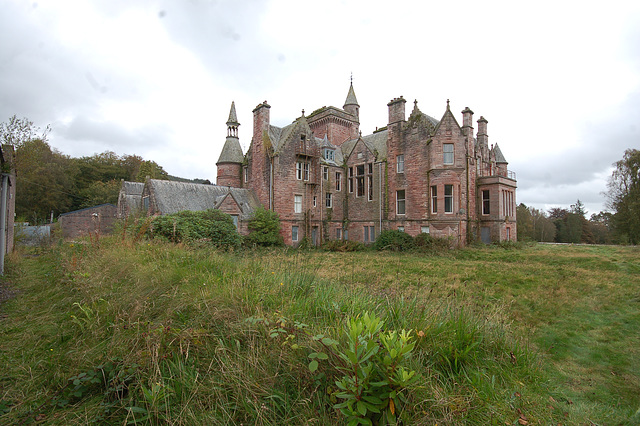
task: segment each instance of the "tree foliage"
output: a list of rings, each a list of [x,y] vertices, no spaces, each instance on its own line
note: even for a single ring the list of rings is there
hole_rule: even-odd
[[[532,207],[528,207],[522,203],[517,206],[517,223],[518,241],[554,242],[556,234],[556,227],[552,220],[547,215],[544,211]]]
[[[12,145],[16,149],[20,147],[25,143],[29,141],[38,139],[45,142],[50,131],[50,126],[47,125],[44,130],[39,127],[34,125],[34,123],[26,118],[18,118],[15,114],[5,123],[0,123],[0,143]]]
[[[5,123],[0,123],[0,143],[12,145],[15,149],[17,182],[16,195],[16,214],[29,221],[42,222],[48,219],[53,211],[55,217],[65,212],[106,203],[116,203],[122,180],[142,182],[148,176],[155,179],[168,179],[168,173],[156,163],[135,155],[120,156],[110,151],[79,158],[72,158],[63,154],[50,146],[47,140],[50,129],[49,125],[43,130],[26,118],[19,118],[14,115]]]
[[[640,151],[636,149],[628,149],[625,152],[622,160],[614,163],[615,168],[608,182],[608,193],[606,194],[608,199],[608,206],[614,213],[612,217],[612,223],[615,234],[620,242],[628,242],[634,244],[640,243]]]
[[[75,172],[68,158],[56,150],[52,149],[47,142],[40,139],[34,139],[20,143],[16,152],[16,215],[37,223],[45,221],[53,211],[56,217],[59,213],[69,211],[75,202],[75,187],[73,179]]]

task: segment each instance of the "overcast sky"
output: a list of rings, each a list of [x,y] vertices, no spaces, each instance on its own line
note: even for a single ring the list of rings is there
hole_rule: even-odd
[[[301,114],[326,105],[342,107],[348,91],[351,73],[360,108],[361,129],[365,135],[387,124],[387,101],[403,94],[409,114],[414,98],[423,112],[440,120],[448,98],[459,122],[465,106],[488,120],[489,143],[498,143],[518,181],[517,201],[540,208],[567,207],[579,198],[591,213],[603,210],[605,185],[613,162],[621,159],[626,148],[640,148],[640,1],[401,1],[300,0],[42,1],[0,0],[0,122],[12,116],[27,117],[41,127],[51,124],[50,144],[65,154],[78,157],[112,150],[119,155],[136,154],[160,164],[171,175],[215,181],[217,159],[226,137],[226,121],[232,100],[236,102],[242,148],[247,151],[252,133],[252,108],[266,99],[271,106],[271,123],[284,127]]]

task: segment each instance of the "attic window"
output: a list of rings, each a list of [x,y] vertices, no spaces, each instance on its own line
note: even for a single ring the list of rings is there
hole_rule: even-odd
[[[334,161],[334,150],[326,148],[324,150],[324,156],[325,160],[332,161]]]

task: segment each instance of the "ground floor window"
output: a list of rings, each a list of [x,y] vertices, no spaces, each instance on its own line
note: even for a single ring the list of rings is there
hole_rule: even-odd
[[[452,213],[453,211],[453,185],[444,185],[444,209],[445,213]]]
[[[422,226],[421,229],[421,233],[430,234],[430,230],[429,226]]]
[[[364,242],[374,242],[376,237],[375,236],[375,226],[364,226]]]
[[[437,186],[431,186],[431,212],[436,214],[438,209],[437,204]]]
[[[342,228],[336,228],[336,238],[337,240],[341,240],[342,238]]]
[[[403,232],[405,232],[405,227],[403,226],[398,226],[398,231]]]
[[[292,241],[298,241],[299,233],[299,227],[297,226],[292,226]]]

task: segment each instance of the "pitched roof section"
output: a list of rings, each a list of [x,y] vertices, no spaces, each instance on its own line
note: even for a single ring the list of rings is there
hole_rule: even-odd
[[[359,106],[354,90],[352,82],[351,83],[346,100],[344,106],[350,105],[354,105]]]
[[[218,160],[216,164],[225,163],[243,163],[244,157],[238,138],[234,137],[227,137],[224,145]]]
[[[229,125],[239,125],[236,112],[235,106],[235,102],[233,100],[232,102],[230,112],[228,120],[226,124]]]
[[[494,153],[496,163],[504,163],[508,164],[497,143],[496,143],[493,148],[493,155]]]
[[[203,211],[209,209],[217,209],[230,193],[241,209],[241,219],[248,219],[260,204],[252,190],[241,188],[232,188],[214,185],[209,185],[149,179],[147,183],[152,189],[158,209],[161,214],[171,214],[186,210],[193,211]]]
[[[122,186],[120,192],[126,195],[136,195],[141,196],[143,192],[144,186],[144,182],[138,182],[122,181]]]
[[[376,153],[376,160],[380,161],[385,159],[387,155],[387,150],[388,130],[386,129],[369,135],[347,141],[341,145],[341,153],[346,157],[350,156],[354,148],[359,140],[362,140],[367,147],[372,153]]]

